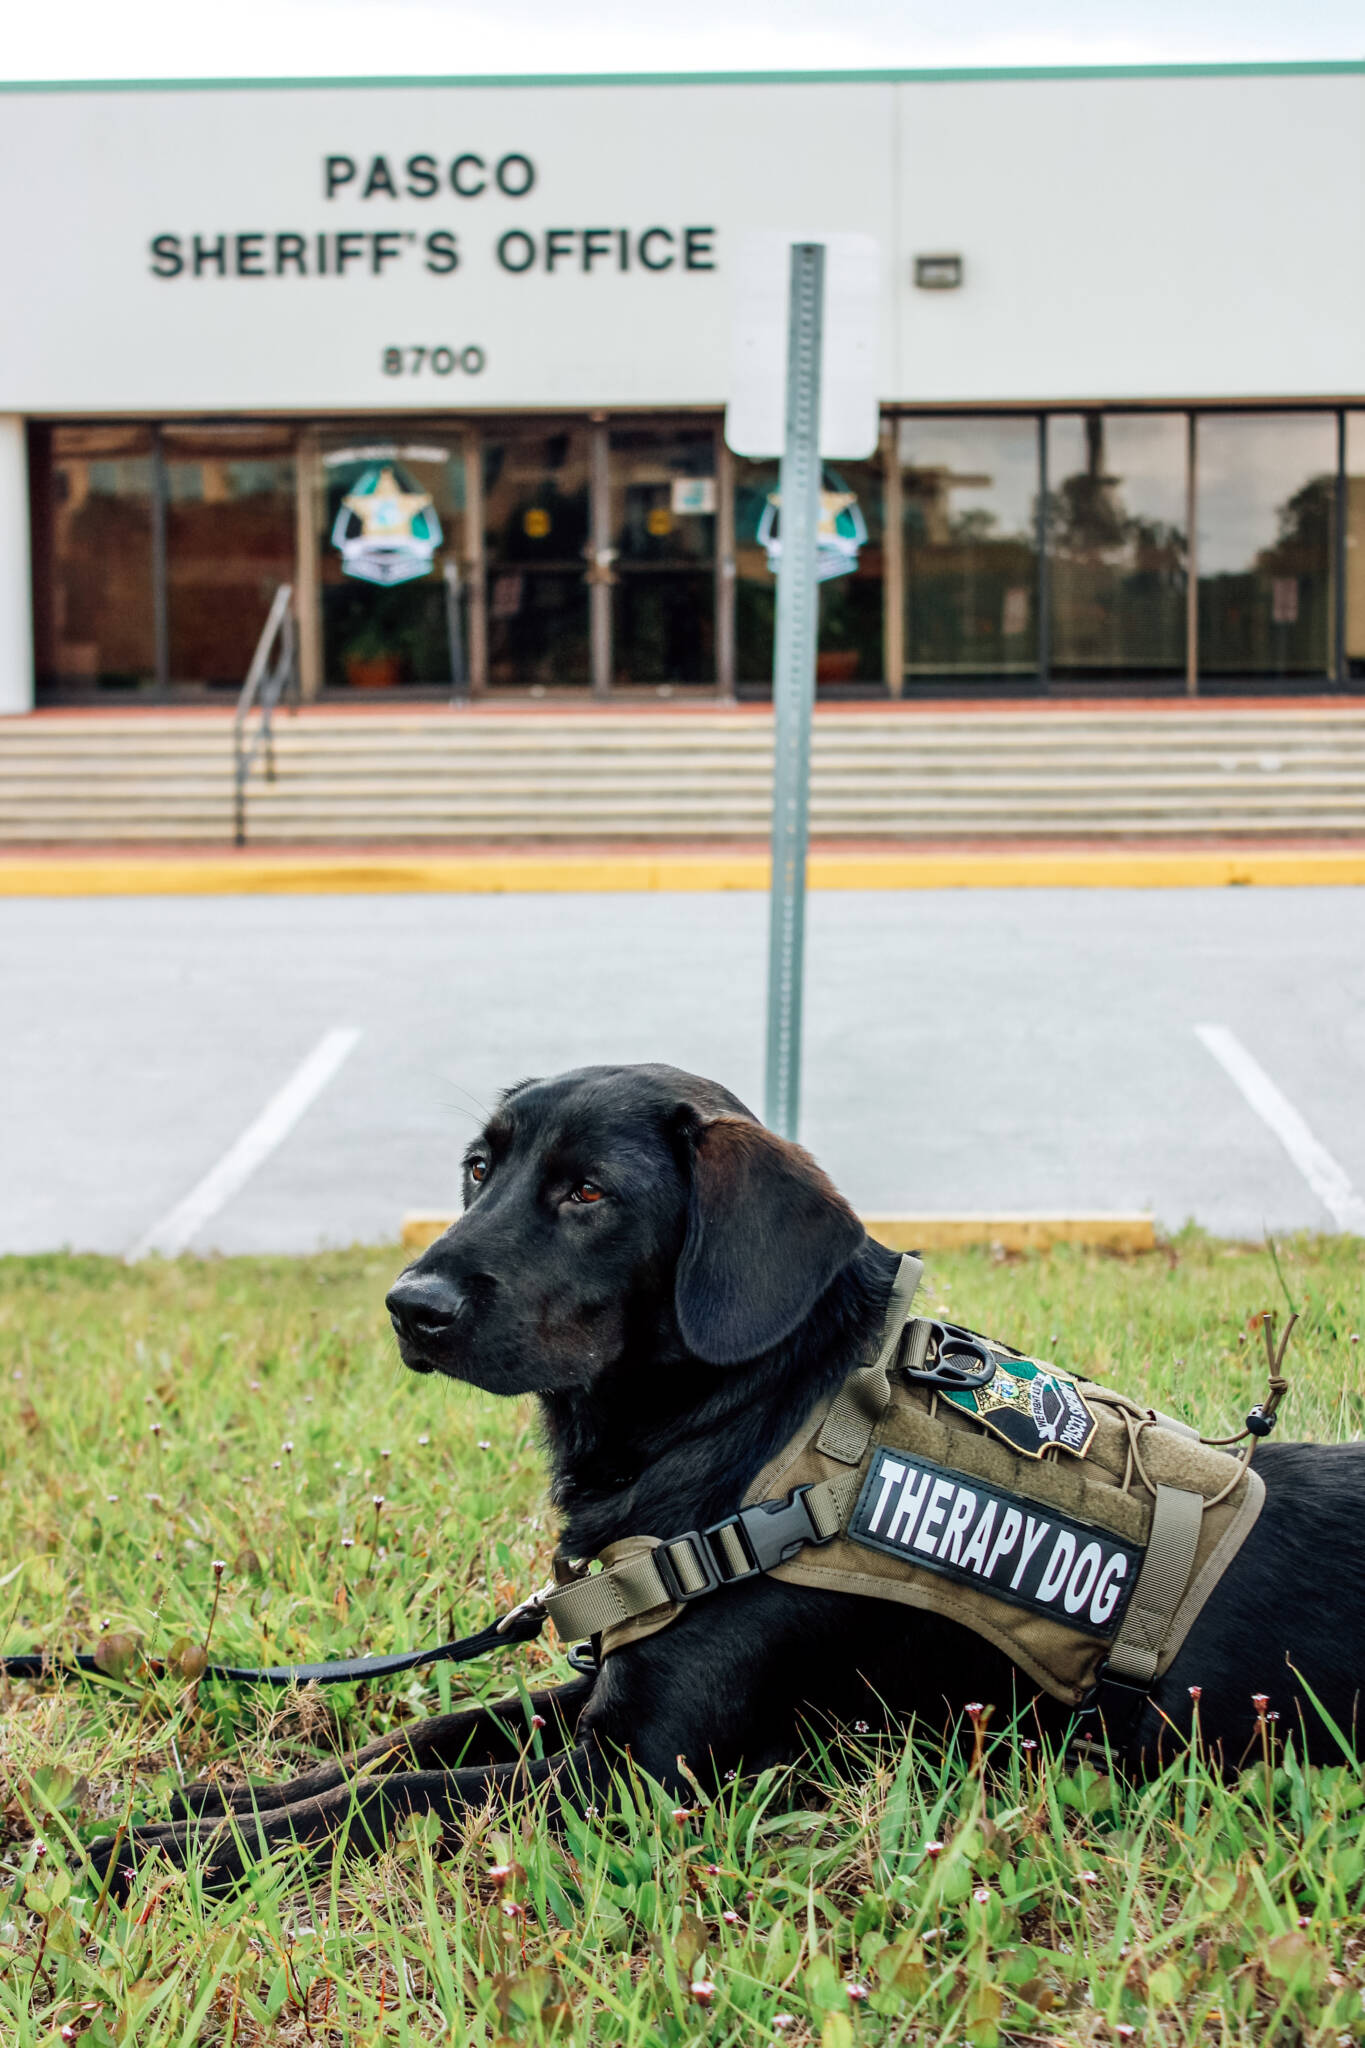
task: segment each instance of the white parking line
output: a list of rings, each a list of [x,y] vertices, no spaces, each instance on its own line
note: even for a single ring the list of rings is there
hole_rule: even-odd
[[[1218,1024],[1195,1025],[1195,1034],[1228,1075],[1248,1103],[1278,1139],[1297,1168],[1342,1231],[1365,1236],[1365,1201],[1356,1193],[1345,1171],[1321,1144],[1300,1115],[1230,1029]]]
[[[357,1027],[330,1029],[244,1132],[202,1180],[137,1242],[126,1258],[130,1265],[156,1252],[170,1258],[179,1254],[212,1216],[229,1201],[280,1144],[342,1066],[363,1033]]]

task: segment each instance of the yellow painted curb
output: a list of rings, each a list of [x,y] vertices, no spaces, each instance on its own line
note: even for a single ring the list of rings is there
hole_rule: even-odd
[[[1018,1213],[998,1215],[939,1215],[863,1219],[868,1234],[893,1250],[942,1250],[981,1245],[998,1246],[1007,1251],[1045,1250],[1061,1243],[1125,1253],[1138,1253],[1156,1249],[1155,1220],[1150,1215],[1080,1214],[1061,1216]]]
[[[372,855],[290,855],[0,856],[0,896],[33,897],[439,893],[559,893],[757,891],[768,887],[769,863],[765,853],[686,854],[604,854]],[[1148,888],[1365,885],[1365,850],[1350,849],[1129,851],[813,854],[809,866],[809,884],[815,890],[893,890],[1037,887]]]
[[[863,1219],[868,1234],[893,1250],[934,1251],[984,1245],[997,1246],[1007,1251],[1037,1251],[1064,1244],[1131,1254],[1153,1250],[1157,1242],[1151,1215],[1083,1214],[1056,1216],[1022,1213],[999,1215],[936,1215]],[[450,1213],[412,1211],[403,1217],[401,1239],[405,1248],[419,1252],[439,1238],[457,1219]]]

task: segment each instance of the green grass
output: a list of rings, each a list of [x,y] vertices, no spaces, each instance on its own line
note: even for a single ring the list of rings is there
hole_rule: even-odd
[[[615,1806],[555,1837],[534,1804],[478,1816],[455,1845],[415,1823],[382,1860],[303,1872],[283,1858],[229,1902],[205,1900],[196,1874],[148,1869],[125,1907],[98,1897],[78,1844],[125,1818],[158,1817],[170,1787],[213,1766],[278,1777],[315,1752],[563,1669],[546,1645],[381,1686],[288,1696],[149,1676],[139,1656],[205,1640],[217,1558],[227,1562],[211,1641],[215,1658],[252,1663],[388,1650],[471,1629],[546,1576],[553,1538],[530,1411],[402,1373],[380,1303],[398,1254],[360,1251],[301,1260],[153,1263],[133,1271],[94,1257],[0,1260],[0,1644],[109,1644],[120,1679],[0,1692],[0,2045],[15,2048],[79,2037],[90,2043],[630,2042],[996,2043],[1348,2042],[1365,2031],[1365,1781],[1354,1763],[1306,1772],[1283,1743],[1226,1781],[1182,1753],[1157,1781],[1132,1787],[1049,1756],[993,1726],[986,1753],[844,1739],[795,1771],[735,1785],[683,1818],[643,1779],[623,1779]],[[1249,1317],[1284,1301],[1267,1253],[1189,1237],[1146,1258],[941,1256],[930,1273],[945,1311],[1225,1434],[1263,1390],[1263,1356]],[[1286,1435],[1358,1436],[1365,1413],[1361,1245],[1305,1241],[1281,1249],[1285,1285],[1305,1314],[1291,1356]]]

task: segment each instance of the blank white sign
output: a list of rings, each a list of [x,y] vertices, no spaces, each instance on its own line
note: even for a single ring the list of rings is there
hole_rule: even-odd
[[[878,444],[879,420],[876,362],[879,331],[880,251],[874,236],[857,233],[786,233],[751,232],[741,237],[736,262],[731,377],[724,432],[733,452],[753,458],[779,455],[784,442],[791,244],[800,241],[822,242],[825,249],[820,445],[824,457],[850,459],[870,457]]]

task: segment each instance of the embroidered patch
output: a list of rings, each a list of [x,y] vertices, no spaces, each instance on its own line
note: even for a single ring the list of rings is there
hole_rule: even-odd
[[[1086,1635],[1110,1638],[1116,1633],[1138,1573],[1143,1551],[1111,1535],[1045,1508],[1042,1504],[885,1446],[877,1452],[846,1532],[854,1541],[1047,1616]]]
[[[1053,1443],[1081,1458],[1086,1455],[1094,1436],[1098,1421],[1072,1380],[1066,1375],[1027,1359],[1001,1358],[990,1383],[976,1390],[948,1390],[941,1396],[973,1416],[1024,1456],[1039,1459]]]

